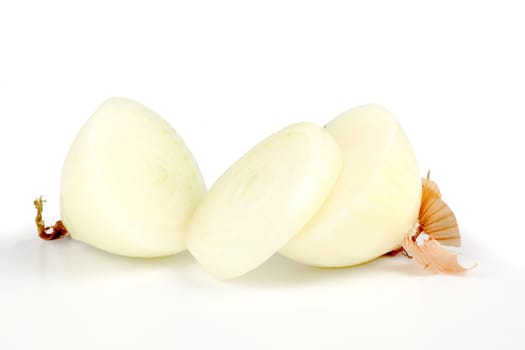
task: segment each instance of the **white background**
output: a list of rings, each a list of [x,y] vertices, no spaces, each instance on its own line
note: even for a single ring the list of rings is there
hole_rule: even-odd
[[[0,349],[184,349],[197,348],[270,349],[459,348],[487,348],[521,349],[524,341],[525,281],[523,254],[524,169],[525,13],[521,1],[368,1],[358,2],[220,1],[212,2],[106,1],[47,1],[0,1]],[[133,98],[156,110],[175,127],[193,152],[209,186],[236,159],[265,136],[298,120],[323,124],[354,105],[377,102],[394,112],[411,140],[423,175],[429,167],[458,218],[464,237],[465,253],[479,262],[479,267],[464,277],[430,276],[406,259],[383,259],[354,269],[320,270],[302,266],[277,256],[252,273],[231,282],[215,282],[186,252],[168,259],[144,260],[114,257],[74,241],[42,242],[35,236],[33,199],[42,193],[47,196],[46,218],[57,219],[61,167],[68,148],[80,128],[101,101],[115,95]]]

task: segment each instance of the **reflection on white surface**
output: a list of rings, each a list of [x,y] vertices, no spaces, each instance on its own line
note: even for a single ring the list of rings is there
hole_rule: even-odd
[[[191,286],[193,282],[200,280],[210,285],[218,285],[230,288],[254,287],[258,289],[264,289],[284,287],[300,287],[306,285],[310,288],[352,281],[375,280],[380,276],[382,280],[389,279],[401,279],[429,281],[437,280],[454,281],[463,283],[482,278],[504,278],[508,276],[520,277],[519,269],[508,266],[503,269],[504,263],[496,260],[489,251],[477,242],[468,241],[466,258],[479,258],[480,267],[462,276],[438,276],[429,274],[413,261],[402,256],[381,258],[367,264],[351,268],[333,269],[320,269],[295,263],[277,254],[256,270],[237,279],[225,282],[217,281],[205,273],[187,251],[171,257],[151,259],[131,258],[113,255],[71,239],[66,239],[48,242],[38,239],[32,228],[28,228],[3,240],[0,246],[0,274],[8,289],[35,287],[49,287],[54,288],[80,286],[93,287],[99,284],[116,284],[123,281],[157,280],[169,283],[172,279]]]
[[[42,347],[86,349],[114,347],[131,349],[158,348],[236,348],[240,349],[299,348],[377,348],[402,349],[420,347],[425,349],[489,347],[502,346],[507,349],[518,349],[524,328],[520,317],[525,311],[525,285],[523,272],[501,263],[475,242],[468,241],[469,255],[479,261],[479,267],[464,276],[430,275],[405,257],[385,258],[355,268],[339,269],[318,269],[294,263],[280,256],[275,256],[258,269],[238,279],[224,282],[215,280],[202,270],[195,260],[187,253],[160,259],[135,259],[111,255],[70,239],[53,242],[40,241],[29,228],[8,236],[0,245],[0,274],[2,291],[0,324],[3,334],[0,343],[2,349],[24,349]]]
[[[110,254],[69,238],[49,242],[38,239],[32,229],[27,229],[19,234],[11,236],[10,240],[4,241],[0,247],[0,271],[3,281],[9,281],[10,288],[19,287],[37,286],[56,287],[82,285],[92,286],[101,283],[111,283],[124,280],[143,279],[146,275],[170,278],[188,278],[186,282],[191,283],[193,279],[184,272],[198,275],[215,283],[241,287],[252,286],[259,288],[267,288],[285,286],[297,286],[303,284],[317,285],[321,282],[330,284],[339,280],[374,278],[378,274],[391,278],[411,276],[425,278],[432,277],[412,261],[400,256],[393,258],[382,258],[367,264],[352,268],[334,269],[320,269],[295,263],[279,255],[275,256],[256,270],[238,279],[225,282],[216,281],[205,273],[187,251],[171,257],[151,259],[129,258]],[[480,272],[475,270],[474,274]],[[455,276],[451,278],[462,278]]]
[[[96,283],[102,281],[121,278],[146,271],[156,271],[168,268],[173,261],[180,260],[178,256],[155,259],[137,259],[118,256],[106,253],[85,244],[68,238],[50,242],[39,240],[36,236],[3,246],[2,259],[6,263],[1,265],[7,277],[22,283],[47,283],[51,284],[72,283]]]

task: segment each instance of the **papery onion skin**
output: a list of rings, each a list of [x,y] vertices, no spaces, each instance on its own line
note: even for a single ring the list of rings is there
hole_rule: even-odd
[[[457,255],[446,250],[443,245],[454,246],[461,246],[459,227],[456,218],[449,206],[442,200],[440,190],[438,186],[434,181],[430,180],[430,170],[425,178],[422,179],[422,201],[420,211],[418,224],[404,237],[403,244],[401,248],[391,252],[389,255],[394,255],[400,252],[404,252],[406,256],[413,258],[429,272],[436,273],[459,274],[474,268],[476,264],[470,267],[466,267],[459,264]],[[422,237],[427,239],[421,240]]]
[[[405,236],[403,243],[403,247],[409,256],[413,257],[418,263],[424,267],[424,269],[432,273],[440,273],[455,274],[462,273],[469,270],[475,266],[467,268],[459,264],[457,255],[447,251],[444,247],[441,246],[437,240],[431,238],[420,245],[415,241],[413,237]]]
[[[427,177],[422,179],[422,197],[421,206],[419,214],[419,219],[420,231],[424,232],[444,245],[455,246],[459,247],[461,243],[459,227],[455,215],[447,204],[442,200],[440,190],[438,186],[434,181],[430,180],[430,172],[428,172]]]

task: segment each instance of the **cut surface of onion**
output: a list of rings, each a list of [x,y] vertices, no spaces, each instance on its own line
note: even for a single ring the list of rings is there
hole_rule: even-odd
[[[326,128],[342,148],[344,163],[342,172],[329,197],[309,223],[281,250],[282,254],[292,259],[305,264],[324,267],[341,267],[359,264],[373,259],[401,246],[404,237],[417,223],[421,197],[421,180],[415,156],[407,138],[394,116],[387,110],[377,105],[365,105],[350,110],[340,115],[327,124]]]
[[[65,160],[61,182],[61,211],[62,221],[73,238],[114,254],[136,257],[153,257],[171,255],[184,249],[186,226],[190,214],[205,193],[204,181],[196,162],[181,138],[171,126],[156,113],[135,101],[123,98],[111,98],[103,103],[82,128],[73,143]]]
[[[190,221],[187,242],[188,249],[207,271],[221,279],[236,277],[256,268],[286,244],[310,219],[325,201],[340,173],[342,165],[341,151],[334,139],[326,130],[310,123],[298,123],[290,126],[272,135],[254,147],[227,170],[216,182],[196,209]]]

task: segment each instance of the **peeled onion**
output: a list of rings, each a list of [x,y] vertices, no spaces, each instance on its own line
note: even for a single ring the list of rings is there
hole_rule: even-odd
[[[306,264],[324,267],[339,267],[355,265],[368,261],[400,247],[404,238],[417,223],[421,199],[421,180],[415,156],[408,139],[393,115],[385,109],[377,105],[365,105],[350,110],[340,115],[326,125],[326,129],[336,140],[342,151],[344,162],[342,173],[327,200],[313,218],[280,252],[293,260]]]
[[[288,127],[269,137],[254,147],[227,170],[211,188],[196,210],[190,222],[187,244],[189,250],[208,272],[221,279],[236,277],[256,268],[286,244],[311,218],[326,199],[338,177],[342,166],[341,150],[331,135],[324,129],[309,123],[300,123]]]
[[[136,102],[125,98],[111,98],[103,103],[82,128],[71,146],[63,167],[61,186],[61,212],[62,220],[71,237],[111,253],[135,257],[155,257],[173,254],[185,249],[186,224],[190,214],[205,193],[205,187],[201,173],[191,153],[175,130],[155,112]]]

